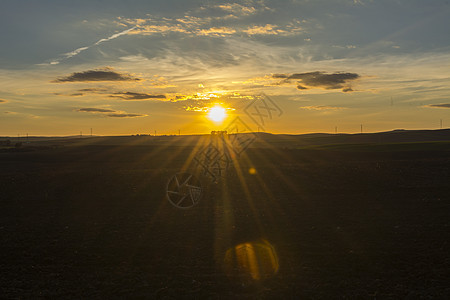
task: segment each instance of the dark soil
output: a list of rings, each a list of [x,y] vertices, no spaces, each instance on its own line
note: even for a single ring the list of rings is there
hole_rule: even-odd
[[[217,183],[202,177],[204,194],[199,204],[188,210],[177,209],[167,201],[165,192],[167,180],[182,168],[193,148],[146,146],[74,146],[0,154],[0,297],[6,299],[49,298],[164,298],[226,298],[290,299],[294,298],[391,299],[450,299],[450,151],[368,152],[318,150],[252,149],[239,159],[237,170],[230,170],[225,179]],[[279,265],[278,271],[267,274],[250,282],[234,273],[230,276],[225,265],[225,253],[237,245],[264,241],[273,246]],[[254,167],[256,175],[248,171]]]

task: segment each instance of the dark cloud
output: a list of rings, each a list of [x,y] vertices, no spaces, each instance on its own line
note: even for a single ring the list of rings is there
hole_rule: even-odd
[[[450,108],[450,104],[449,103],[446,103],[442,104],[432,104],[428,105],[428,107],[441,108]]]
[[[8,101],[1,99],[0,98],[0,103],[4,103]]]
[[[53,81],[58,83],[65,82],[82,82],[103,81],[137,81],[142,80],[131,76],[131,75],[124,73],[120,73],[115,71],[111,68],[104,68],[102,69],[91,70],[80,72],[75,72],[68,76],[61,77]]]
[[[144,117],[148,115],[143,114],[129,113],[128,113],[121,111],[117,111],[109,109],[95,108],[81,108],[76,111],[80,112],[84,112],[100,114],[107,117],[124,118]]]
[[[347,87],[341,90],[344,92],[351,92],[354,90],[350,87]]]
[[[272,77],[275,78],[288,78],[288,75],[284,74],[273,74]]]
[[[102,92],[107,91],[106,89],[96,88],[85,88],[83,89],[78,90],[81,92]]]
[[[125,118],[142,117],[148,116],[146,115],[141,114],[127,113],[113,113],[111,114],[107,114],[108,117],[112,117]]]
[[[116,97],[121,98],[125,100],[139,100],[158,99],[166,99],[166,96],[164,95],[155,95],[144,93],[126,92],[122,92],[120,93],[116,93],[113,95],[110,96],[112,97]]]
[[[97,113],[95,112],[100,113],[111,113],[116,111],[114,110],[107,109],[95,108],[81,108],[77,110],[80,112],[90,112]]]
[[[85,94],[81,93],[74,93],[69,96],[82,96]]]
[[[328,74],[324,72],[318,71],[314,72],[300,73],[295,73],[290,75],[284,74],[273,74],[272,77],[277,79],[284,78],[284,79],[280,84],[290,83],[292,79],[297,81],[297,89],[303,90],[312,88],[335,89],[342,89],[343,92],[350,92],[354,90],[349,86],[349,82],[357,79],[361,76],[355,73],[349,73],[339,72]]]

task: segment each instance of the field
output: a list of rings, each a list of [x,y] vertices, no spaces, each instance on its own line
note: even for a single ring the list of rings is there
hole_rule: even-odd
[[[450,298],[450,151],[448,142],[409,144],[393,144],[304,147],[270,146],[250,148],[220,182],[201,177],[204,194],[197,206],[187,210],[177,209],[166,200],[166,181],[185,166],[194,148],[190,145],[158,142],[138,143],[139,139],[129,137],[115,144],[103,142],[41,144],[0,152],[0,295],[4,299],[40,298],[130,298],[287,299],[291,298],[346,299]]]

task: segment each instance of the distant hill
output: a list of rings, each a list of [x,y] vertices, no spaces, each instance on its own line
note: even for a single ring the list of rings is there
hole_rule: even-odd
[[[450,146],[450,129],[442,129],[440,130],[395,130],[386,132],[353,134],[329,134],[323,133],[301,134],[295,135],[289,134],[253,133],[239,133],[242,135],[253,135],[258,138],[251,144],[251,148],[281,147],[288,148],[342,149],[346,147],[353,147],[360,148],[364,145],[404,144],[419,143],[432,143],[439,142],[440,148],[443,144]],[[165,145],[170,146],[194,146],[200,144],[206,144],[210,135],[206,134],[204,135],[160,136],[120,136],[52,137],[29,137],[28,142],[23,146],[83,146],[87,145],[100,146],[114,145],[133,146]],[[0,142],[9,139],[16,142],[17,138],[0,137]],[[25,138],[21,141],[26,142]]]
[[[380,144],[403,143],[412,143],[435,142],[446,141],[450,142],[450,129],[443,129],[441,130],[397,130],[385,132],[354,134],[331,134],[319,133],[294,135],[280,134],[256,133],[261,140],[258,144],[268,144],[285,147],[302,147],[328,145],[351,144]]]

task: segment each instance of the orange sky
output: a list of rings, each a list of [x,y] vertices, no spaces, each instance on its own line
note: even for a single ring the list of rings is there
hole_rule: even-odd
[[[434,129],[449,125],[450,57],[448,34],[450,15],[450,5],[439,0],[427,6],[419,1],[325,1],[266,1],[206,2],[173,0],[161,2],[136,1],[131,4],[115,3],[105,9],[99,1],[59,2],[44,0],[25,8],[15,2],[1,2],[0,10],[9,12],[1,21],[5,40],[0,51],[0,136],[35,135],[72,135],[90,132],[90,127],[97,135],[118,135],[144,133],[175,134],[180,130],[182,134],[206,133],[227,128],[238,116],[252,129],[278,133],[336,132],[358,133],[362,123],[365,133],[398,129]],[[277,106],[277,115],[264,117],[264,127],[248,112],[256,106],[268,113],[265,100]],[[217,103],[227,108],[228,116],[220,125],[206,118],[209,109]]]

